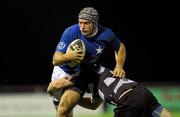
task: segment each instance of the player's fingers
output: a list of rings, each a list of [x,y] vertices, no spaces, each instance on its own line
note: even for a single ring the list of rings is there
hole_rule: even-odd
[[[117,77],[117,72],[115,71],[113,71],[113,77]]]
[[[68,79],[63,85],[63,87],[68,87],[73,85],[75,84],[70,81]]]
[[[84,58],[85,57],[81,54],[79,55],[77,55],[77,59],[78,61],[82,61]]]
[[[122,78],[122,72],[120,71],[121,72],[117,72],[117,76],[116,77]]]
[[[83,54],[77,54],[77,57],[83,57]]]
[[[73,50],[74,50],[74,49],[73,45],[70,45],[70,49]]]
[[[53,84],[53,88],[55,89],[59,89],[57,88],[61,87],[61,83],[60,85],[56,80]]]
[[[79,54],[83,54],[84,52],[84,50],[76,50],[78,51],[74,51]]]
[[[81,59],[77,59],[76,62],[79,63],[81,62]]]
[[[124,78],[125,76],[125,71],[121,71],[119,78],[120,76],[120,78]]]
[[[125,71],[123,70],[119,71],[118,73],[118,71],[114,71],[113,73],[113,77],[117,77],[121,78],[125,77]]]
[[[62,80],[61,80],[56,83],[56,87],[58,88],[62,88],[63,85],[65,81],[63,78]]]
[[[126,77],[126,73],[124,71],[122,77],[125,78]]]

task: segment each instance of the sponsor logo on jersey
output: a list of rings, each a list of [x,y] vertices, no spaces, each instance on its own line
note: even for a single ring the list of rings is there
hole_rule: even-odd
[[[58,45],[57,49],[58,47],[58,51],[59,50],[63,49],[65,47],[65,43],[64,42],[60,42]]]

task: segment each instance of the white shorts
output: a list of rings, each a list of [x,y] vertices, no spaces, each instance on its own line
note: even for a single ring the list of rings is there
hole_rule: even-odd
[[[71,75],[65,72],[58,66],[54,66],[53,72],[51,77],[51,81],[62,78],[66,76],[67,76]]]
[[[69,74],[65,72],[58,66],[54,66],[53,72],[51,77],[51,81],[58,79],[63,78],[66,76],[70,76],[69,75],[73,77],[74,76],[80,75],[78,74],[80,73],[73,74]],[[61,97],[63,93],[63,89],[59,89],[55,91],[51,94],[53,95],[51,96],[54,103],[56,106],[58,104]]]

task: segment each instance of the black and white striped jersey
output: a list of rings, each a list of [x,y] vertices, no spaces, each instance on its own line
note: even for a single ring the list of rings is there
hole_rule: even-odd
[[[112,74],[108,68],[106,68],[102,67],[100,70],[99,75],[100,73],[100,78],[98,86],[98,92],[100,97],[107,102],[111,104],[112,104],[116,105],[121,97],[120,96],[126,91],[136,86],[137,84],[138,83],[134,81],[126,78],[119,79],[121,78],[116,78],[112,77]]]

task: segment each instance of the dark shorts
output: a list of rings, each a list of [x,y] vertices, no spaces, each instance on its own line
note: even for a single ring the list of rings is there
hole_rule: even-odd
[[[115,111],[114,117],[152,117],[152,115],[151,115],[154,109],[155,109],[160,105],[157,100],[154,96],[147,88],[142,85],[137,85],[134,89],[127,94],[120,100],[118,105],[117,108],[114,109],[114,113]]]
[[[81,66],[82,68],[80,75],[72,79],[72,81],[74,84],[75,85],[69,88],[67,88],[75,91],[80,94],[81,98],[84,94],[84,93],[90,90],[93,90],[88,88],[88,86],[91,84],[99,85],[97,84],[99,80],[99,76],[96,72],[96,71],[98,68],[90,66]]]

